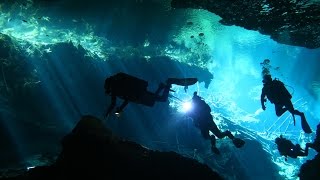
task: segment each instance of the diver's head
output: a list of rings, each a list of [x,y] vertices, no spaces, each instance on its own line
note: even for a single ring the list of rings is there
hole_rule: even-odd
[[[263,76],[263,81],[261,82],[266,83],[273,81],[272,80],[272,78],[270,74],[267,74]]]
[[[198,96],[196,90],[193,94],[192,101],[197,101],[201,100],[201,97]]]
[[[281,144],[281,143],[284,139],[282,135],[281,134],[279,138],[278,136],[275,140],[275,142],[277,145]]]
[[[196,90],[193,94],[193,96],[197,96],[197,92]]]

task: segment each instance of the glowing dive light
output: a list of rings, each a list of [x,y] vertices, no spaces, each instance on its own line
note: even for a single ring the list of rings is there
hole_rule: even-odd
[[[184,101],[182,105],[183,109],[183,112],[187,112],[191,110],[192,108],[192,103],[189,101],[185,102]]]

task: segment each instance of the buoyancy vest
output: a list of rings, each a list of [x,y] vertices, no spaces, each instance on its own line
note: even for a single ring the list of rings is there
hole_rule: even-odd
[[[108,78],[110,79],[105,81],[105,88],[109,88],[111,91],[111,93],[121,98],[132,100],[134,100],[138,98],[147,91],[148,82],[144,80],[138,78],[125,73],[120,72]]]
[[[276,79],[275,78],[272,82],[264,86],[264,90],[266,94],[267,97],[271,103],[275,103],[276,104],[288,101],[289,100],[293,97],[292,96],[286,88],[282,82]]]

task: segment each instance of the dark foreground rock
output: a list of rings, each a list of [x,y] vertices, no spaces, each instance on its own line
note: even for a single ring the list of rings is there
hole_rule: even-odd
[[[320,124],[318,124],[316,132],[316,136],[314,140],[314,142],[312,142],[313,146],[312,144],[313,149],[317,151],[318,153],[315,157],[315,158],[306,162],[301,166],[299,174],[300,180],[319,179],[320,179],[320,173],[319,169],[320,165],[320,157],[319,153],[320,149]]]
[[[309,160],[301,166],[299,176],[300,180],[307,180],[316,179],[320,179],[320,173],[319,169],[320,165],[320,156],[318,153],[313,160]]]
[[[100,120],[92,116],[84,116],[79,122],[70,134],[64,137],[62,142],[63,148],[55,163],[49,166],[43,166],[34,168],[16,177],[6,178],[7,179],[67,179],[122,179],[126,178],[135,179],[175,179],[173,178],[182,179],[189,178],[206,179],[222,179],[218,174],[212,171],[209,167],[198,162],[192,159],[186,158],[174,152],[161,152],[148,149],[138,144],[120,139],[113,136],[111,131],[106,128]]]
[[[285,44],[304,47],[312,49],[320,47],[320,3],[313,1],[301,1],[283,0],[279,1],[249,0],[234,1],[216,0],[171,0],[171,6],[175,8],[186,8],[205,9],[218,15],[222,18],[221,23],[227,25],[235,25],[243,27],[250,30],[256,30],[263,34],[268,35],[274,40],[280,43]]]

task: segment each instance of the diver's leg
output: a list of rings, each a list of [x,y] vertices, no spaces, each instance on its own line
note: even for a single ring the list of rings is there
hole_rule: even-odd
[[[308,152],[309,148],[310,146],[311,148],[310,143],[306,143],[306,146],[304,151],[306,156],[308,156]]]
[[[288,110],[287,108],[283,107],[283,105],[281,104],[275,104],[275,108],[276,114],[278,117],[282,115],[282,114]]]
[[[160,83],[158,87],[158,88],[154,94],[157,95],[159,95],[162,89],[163,90],[165,88],[165,84],[161,83]]]
[[[105,116],[107,117],[111,112],[115,106],[116,104],[116,96],[112,95],[114,96],[111,96],[111,103],[107,111]]]
[[[129,102],[126,98],[118,109],[117,107],[117,109],[116,113],[118,113],[122,112],[124,108],[128,105]]]
[[[210,139],[211,145],[211,150],[216,154],[220,154],[220,152],[218,148],[216,146],[216,139],[214,135],[210,136],[209,131],[210,130],[206,127],[205,127],[201,129],[201,133],[204,139]]]
[[[214,135],[220,139],[226,137],[227,135],[230,139],[234,139],[234,137],[229,130],[222,132],[222,131],[218,129],[217,125],[214,123],[212,119],[211,118],[212,124],[210,121],[209,126],[210,124],[210,129],[209,129]]]
[[[172,85],[173,84],[185,86],[192,85],[196,83],[198,81],[197,78],[168,78],[166,82],[166,84],[160,83],[160,84],[156,92],[155,93],[156,101],[165,102],[167,101],[169,94],[170,89]],[[163,91],[163,92],[161,96],[159,94],[162,89]]]
[[[301,113],[299,111],[295,110],[294,109],[292,102],[290,100],[284,103],[284,105],[285,109],[289,111],[292,115],[294,123],[294,127],[295,126],[295,122],[296,122],[294,114],[295,115],[296,114],[301,116]]]
[[[294,124],[295,126],[295,119],[294,115],[299,115],[301,119],[301,125],[304,132],[308,134],[312,133],[312,131],[309,124],[308,123],[303,112],[297,111],[299,110],[294,109],[293,105],[291,101],[288,101],[285,105],[285,106],[292,115],[293,116]]]
[[[219,149],[216,147],[216,137],[213,135],[210,136],[211,146],[212,153],[213,151],[214,153],[219,155],[220,153]]]
[[[161,83],[158,88],[156,92],[155,91],[155,96],[154,96],[156,101],[165,102],[168,100],[169,93],[171,86],[171,84],[164,85],[166,84]],[[161,97],[159,94],[162,89],[163,91]]]
[[[307,146],[304,152],[303,150],[300,146],[299,144],[296,144],[294,148],[294,153],[296,157],[301,156],[308,156],[308,149]]]
[[[298,115],[301,117],[303,114],[303,113],[297,110],[295,110],[291,101],[288,101],[285,105],[285,107],[291,114]]]
[[[316,141],[312,143],[306,143],[306,149],[311,148],[318,152],[320,152],[320,146],[319,148],[320,143],[317,143]]]
[[[211,138],[210,137],[209,130],[206,128],[201,128],[203,129],[199,129],[201,130],[201,134],[203,138],[207,140]]]
[[[166,82],[168,84],[174,84],[182,86],[187,86],[195,84],[198,80],[197,78],[168,78]]]
[[[216,124],[212,121],[212,123],[210,123],[210,131],[216,136],[220,139],[226,137],[226,136],[230,139],[231,139],[233,143],[236,146],[234,147],[240,148],[244,146],[245,142],[245,141],[239,138],[235,138],[229,130],[228,130],[221,132],[218,128]]]

